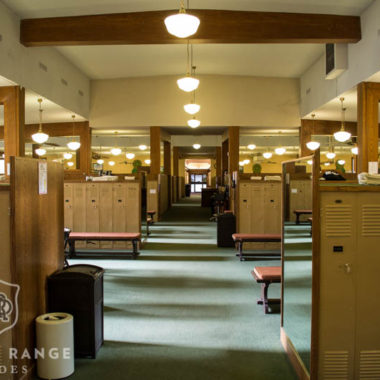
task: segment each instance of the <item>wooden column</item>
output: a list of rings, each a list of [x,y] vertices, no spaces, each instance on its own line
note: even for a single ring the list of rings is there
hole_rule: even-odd
[[[171,143],[167,141],[164,141],[164,174],[169,175],[171,175]]]
[[[228,143],[228,139],[224,141],[223,140],[221,151],[221,159],[222,177],[222,183],[224,179],[224,174],[227,170],[228,172],[228,150],[229,146]]]
[[[357,130],[358,134],[358,148],[359,152],[358,157],[358,173],[363,172],[368,172],[368,162],[378,162],[379,123],[378,110],[380,99],[380,83],[362,82],[357,87],[357,116],[358,126]]]
[[[299,132],[300,146],[300,152],[299,150],[300,157],[304,157],[309,155],[313,152],[309,150],[306,145],[310,140],[311,142],[312,134],[313,134],[312,125],[309,120],[302,119],[301,122],[301,127]]]
[[[222,147],[216,147],[216,176],[220,178],[222,177]]]
[[[79,134],[80,138],[81,147],[79,149],[79,168],[82,173],[88,176],[91,172],[92,151],[91,148],[91,135],[92,137],[91,129],[89,126],[89,122],[85,122],[81,129]]]
[[[5,173],[7,173],[7,164],[8,166],[10,156],[25,156],[24,124],[25,120],[25,90],[19,86],[5,86],[0,88],[0,102],[4,107],[4,145],[5,167]]]
[[[179,177],[179,147],[173,147],[173,176]]]
[[[150,167],[150,174],[160,174],[160,154],[161,136],[161,132],[160,127],[150,127],[150,158],[151,162]]]
[[[231,174],[235,171],[239,171],[239,127],[229,127],[228,130],[228,137],[229,135],[228,142],[228,173]]]

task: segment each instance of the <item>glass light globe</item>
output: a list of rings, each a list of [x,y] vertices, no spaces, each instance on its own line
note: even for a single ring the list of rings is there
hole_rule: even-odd
[[[336,162],[340,165],[344,165],[345,164],[345,160],[341,159]]]
[[[355,147],[351,148],[351,150],[352,154],[357,155],[358,155],[358,147]]]
[[[39,156],[42,156],[46,154],[46,150],[43,148],[37,148],[39,149],[35,149],[35,153]]]
[[[248,159],[244,159],[246,160],[243,160],[244,165],[246,165],[250,163],[250,160]]]
[[[312,165],[313,164],[313,160],[309,160],[308,159],[307,164]]]
[[[268,159],[272,157],[272,153],[270,152],[264,152],[263,154],[264,158]]]
[[[186,92],[191,92],[197,89],[199,85],[199,80],[193,77],[188,74],[184,77],[177,80],[177,84],[180,89]]]
[[[122,151],[121,148],[114,147],[116,148],[112,148],[111,151],[112,155],[116,156],[120,155]]]
[[[200,127],[198,126],[202,123],[200,121],[194,118],[191,119],[187,121],[189,122],[187,122],[188,124],[191,128],[195,128]]]
[[[334,152],[328,152],[327,154],[326,152],[326,157],[329,159],[334,159],[336,155]]]
[[[244,162],[242,161],[240,161],[239,164],[239,166],[244,166]]]
[[[131,159],[135,158],[135,154],[133,153],[126,153],[126,157],[127,159]]]
[[[147,149],[147,146],[143,144],[141,144],[140,146],[139,144],[139,149],[143,151]]]
[[[104,162],[104,160],[102,159],[98,159],[97,162],[99,164],[103,164]]]
[[[48,140],[49,136],[49,135],[39,131],[39,132],[36,133],[32,135],[32,140],[39,144],[43,144],[44,143]]]
[[[198,17],[185,13],[183,8],[182,10],[181,8],[180,13],[166,17],[164,21],[166,27],[168,32],[173,35],[179,38],[185,38],[190,36],[196,33],[200,24],[200,21]]]
[[[75,141],[70,141],[72,142],[67,143],[67,147],[71,150],[75,151],[79,149],[81,145],[80,143]]]
[[[329,162],[325,162],[324,164],[325,166],[329,166],[331,164]]]
[[[320,147],[320,143],[315,141],[311,141],[306,144],[307,148],[313,151],[318,149]]]
[[[67,165],[70,167],[74,166],[74,163],[72,162],[67,162]]]
[[[63,154],[64,159],[68,160],[72,158],[73,155],[71,153],[67,153],[67,152]]]
[[[351,136],[351,133],[348,132],[343,130],[337,131],[339,132],[334,133],[334,137],[337,141],[341,142],[345,142],[349,140]]]
[[[148,165],[150,165],[151,164],[151,160],[150,159],[146,159],[144,162]]]
[[[248,149],[253,150],[257,147],[256,146],[255,144],[250,144],[246,147],[248,147]]]
[[[286,149],[282,147],[279,147],[275,149],[275,153],[278,155],[283,155],[286,151]]]
[[[109,161],[108,164],[110,166],[114,166],[115,164],[115,162],[113,161]]]
[[[192,115],[198,113],[200,109],[200,105],[194,103],[190,103],[185,105],[184,104],[184,109],[187,113]]]
[[[195,144],[193,144],[193,148],[197,150],[201,148],[201,145],[197,143]]]

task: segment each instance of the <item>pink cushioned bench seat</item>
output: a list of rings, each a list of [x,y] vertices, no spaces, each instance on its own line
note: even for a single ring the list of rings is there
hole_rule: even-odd
[[[293,211],[296,216],[296,224],[300,224],[300,216],[303,215],[310,215],[312,214],[312,210],[306,209],[298,209]]]
[[[139,253],[138,250],[138,244],[141,239],[141,233],[119,232],[70,232],[68,239],[70,250],[70,257],[76,256],[75,243],[77,241],[90,241],[88,240],[97,241],[132,241],[133,250],[132,255],[134,260]]]
[[[233,233],[232,237],[237,247],[239,253],[236,255],[240,257],[240,261],[244,261],[247,254],[243,254],[243,244],[247,242],[281,242],[281,234],[259,234],[237,233]],[[268,256],[269,254],[264,253],[258,254],[254,254],[257,255],[264,256],[262,255]],[[273,257],[273,254],[269,255]]]
[[[282,268],[279,266],[270,266],[266,267],[255,267],[251,272],[257,283],[261,283],[261,298],[256,303],[264,305],[264,311],[266,315],[268,313],[268,309],[270,304],[278,304],[282,301],[279,299],[268,299],[268,288],[271,283],[280,283],[282,278]]]

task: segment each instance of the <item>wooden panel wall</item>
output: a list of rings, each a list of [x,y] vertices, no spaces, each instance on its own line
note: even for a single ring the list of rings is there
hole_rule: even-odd
[[[11,199],[12,215],[11,219],[12,259],[12,282],[20,284],[19,305],[20,314],[17,326],[14,330],[14,345],[21,353],[26,347],[32,352],[35,340],[34,331],[34,319],[39,315],[46,312],[46,278],[55,271],[63,266],[63,166],[53,162],[48,162],[47,195],[39,195],[38,170],[38,159],[11,157]],[[30,369],[34,362],[27,359],[19,359],[17,363],[19,367],[26,364]]]

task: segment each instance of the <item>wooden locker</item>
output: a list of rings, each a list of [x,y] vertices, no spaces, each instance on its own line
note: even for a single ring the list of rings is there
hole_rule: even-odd
[[[251,223],[251,233],[257,234],[261,234],[265,233],[264,226],[264,217],[265,213],[264,204],[264,183],[254,183],[254,182],[250,184],[251,191],[250,192],[251,200],[250,205]],[[246,243],[247,249],[260,250],[265,249],[265,243]]]
[[[281,188],[282,190],[281,182],[276,183],[264,183],[264,230],[265,234],[281,234]],[[265,249],[270,250],[276,250],[280,249],[280,243],[264,243]]]
[[[105,183],[103,184],[98,184],[99,188],[99,232],[113,232],[113,220],[112,216],[113,200],[113,193],[112,188],[113,190],[112,184]],[[104,241],[100,243],[100,248],[105,249],[112,249],[113,247],[112,242]]]
[[[94,183],[86,184],[86,232],[99,232],[99,184]],[[92,241],[87,243],[87,248],[92,249],[99,249],[99,241]]]
[[[251,233],[251,187],[249,183],[241,183],[239,187],[239,222],[238,231],[241,233]]]
[[[73,184],[71,183],[65,183],[64,186],[64,227],[73,230]]]
[[[78,232],[86,232],[86,183],[73,183],[73,231]],[[75,246],[78,248],[86,248],[86,242],[77,241]]]
[[[159,213],[158,204],[158,184],[157,180],[148,180],[147,183],[147,211],[153,210],[157,212],[154,216],[154,221],[157,222],[158,220],[158,211]]]
[[[140,192],[140,188],[138,183],[127,183],[126,186],[126,228],[126,232],[140,232],[141,215],[140,211],[141,209]],[[128,242],[128,248],[132,249],[132,244]]]
[[[127,217],[126,202],[126,183],[118,183],[112,185],[113,189],[113,199],[112,214],[113,232],[126,232],[127,225],[126,222]],[[128,245],[124,242],[114,242],[112,246],[116,249],[125,249]]]

